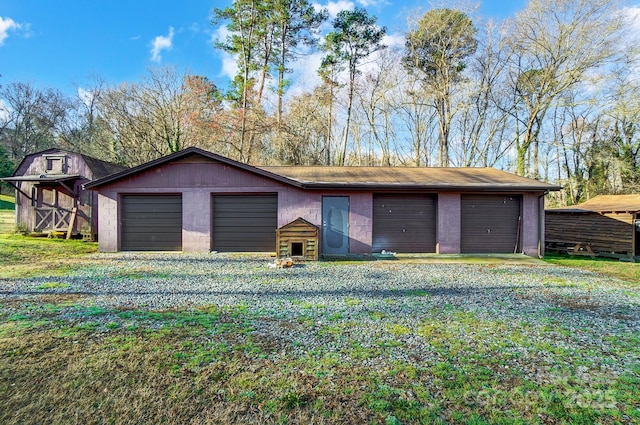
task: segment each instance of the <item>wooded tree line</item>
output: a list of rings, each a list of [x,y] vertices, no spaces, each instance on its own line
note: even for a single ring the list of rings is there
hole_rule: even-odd
[[[227,36],[213,46],[236,60],[238,72],[226,89],[204,76],[183,75],[171,67],[153,69],[138,81],[112,85],[97,80],[71,98],[52,88],[42,89],[18,81],[0,86],[0,98],[7,109],[0,114],[0,173],[7,174],[26,154],[52,147],[61,147],[130,166],[194,145],[251,164],[419,166],[491,166],[559,183],[565,187],[556,202],[571,205],[597,194],[637,192],[640,188],[640,88],[637,34],[628,9],[610,0],[531,0],[525,9],[505,22],[486,21],[469,11],[446,8],[431,8],[408,22],[403,44],[397,43],[365,8],[341,11],[333,19],[306,0],[235,0],[229,7],[212,11],[212,25],[225,28]],[[305,89],[291,79],[292,71],[308,65],[313,55],[321,57],[317,86]]]

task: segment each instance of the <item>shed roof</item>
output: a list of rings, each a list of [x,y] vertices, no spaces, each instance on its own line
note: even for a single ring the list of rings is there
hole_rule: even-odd
[[[13,177],[17,177],[16,172],[21,168],[22,164],[30,158],[39,156],[48,155],[67,154],[81,156],[89,168],[93,173],[93,178],[100,178],[126,169],[127,167],[98,159],[90,156],[62,149],[54,148],[26,155],[13,173]],[[5,177],[3,180],[9,181]]]
[[[95,178],[101,178],[111,174],[119,172],[127,169],[127,167],[117,164],[105,161],[92,157],[83,154],[79,154],[83,157],[89,168],[93,171]]]
[[[549,209],[548,212],[567,212],[582,213],[587,212],[610,213],[631,213],[640,211],[640,194],[628,194],[626,195],[599,195],[583,203],[568,207]]]
[[[344,167],[310,166],[285,166],[255,167],[194,147],[186,149],[129,169],[86,183],[85,188],[94,189],[140,172],[193,155],[200,155],[279,182],[306,189],[362,189],[393,190],[463,190],[503,192],[512,191],[542,191],[559,190],[561,187],[490,168],[442,168],[420,167],[360,167],[348,166]]]

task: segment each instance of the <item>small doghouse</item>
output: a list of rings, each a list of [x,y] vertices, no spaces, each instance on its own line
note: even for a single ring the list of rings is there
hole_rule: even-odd
[[[318,227],[301,218],[297,219],[283,226],[276,230],[277,236],[278,257],[283,258],[290,257],[294,259],[313,260],[318,260]]]

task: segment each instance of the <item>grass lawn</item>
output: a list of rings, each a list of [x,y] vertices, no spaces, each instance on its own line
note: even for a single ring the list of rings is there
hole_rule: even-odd
[[[73,240],[37,238],[15,234],[0,233],[0,278],[8,278],[29,277],[45,273],[50,274],[63,274],[85,262],[87,258],[83,255],[97,251],[97,243]]]
[[[14,210],[15,208],[15,199],[13,196],[0,194],[0,210]]]
[[[585,299],[560,299],[567,309],[552,307],[553,316],[526,315],[505,318],[499,312],[484,314],[459,306],[431,303],[425,291],[415,291],[406,296],[425,300],[424,312],[416,325],[402,317],[403,304],[392,305],[397,314],[387,316],[365,300],[346,298],[347,310],[339,314],[323,313],[327,306],[309,303],[300,307],[309,313],[285,319],[279,312],[255,312],[246,304],[222,307],[215,305],[157,311],[139,307],[105,308],[85,302],[82,291],[65,292],[73,269],[106,260],[85,255],[96,250],[95,244],[76,241],[36,239],[0,235],[1,274],[0,283],[0,424],[48,423],[188,423],[341,424],[594,424],[640,423],[640,338],[633,317],[597,315]],[[13,278],[22,275],[35,276],[32,293],[8,297],[1,295]],[[572,289],[574,282],[555,275],[549,279],[549,288]],[[417,340],[428,341],[428,352],[416,355],[410,348]],[[370,343],[353,329],[370,328],[377,337]],[[631,287],[622,290],[635,300],[640,294],[637,288]],[[617,330],[615,335],[598,333],[591,326]],[[410,356],[387,357],[387,351],[414,353]],[[369,264],[336,264],[332,267],[373,267]],[[513,272],[493,266],[486,266],[495,274]],[[529,301],[517,288],[514,293],[526,306]],[[581,328],[563,317],[580,318]],[[284,335],[312,335],[296,341]],[[313,339],[320,339],[327,344],[313,348]],[[98,277],[128,279],[127,274]]]
[[[13,197],[6,195],[0,194],[0,234],[5,233],[10,233],[14,231],[15,225],[15,201]]]
[[[635,263],[623,262],[615,259],[583,257],[554,254],[545,254],[544,261],[556,265],[581,269],[588,270],[614,277],[626,282],[631,285],[636,287],[640,287],[640,263]]]

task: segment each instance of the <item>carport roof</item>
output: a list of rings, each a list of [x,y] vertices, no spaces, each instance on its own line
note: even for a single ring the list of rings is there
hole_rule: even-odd
[[[193,155],[198,155],[233,166],[267,178],[304,189],[365,189],[388,190],[447,190],[501,192],[524,191],[545,191],[560,190],[559,186],[534,180],[491,168],[449,168],[415,167],[305,166],[276,166],[254,167],[195,147],[191,147],[136,167],[101,178],[85,184],[85,189],[94,189],[140,172]]]
[[[632,213],[640,211],[640,194],[628,194],[626,195],[599,195],[583,203],[568,207],[548,209],[547,212],[569,213],[567,212],[580,213],[594,212],[603,213]]]
[[[62,175],[40,174],[35,175],[26,175],[6,177],[0,178],[1,181],[10,182],[19,182],[23,181],[30,182],[59,183],[74,180],[81,178],[81,176],[77,174],[69,175]]]

